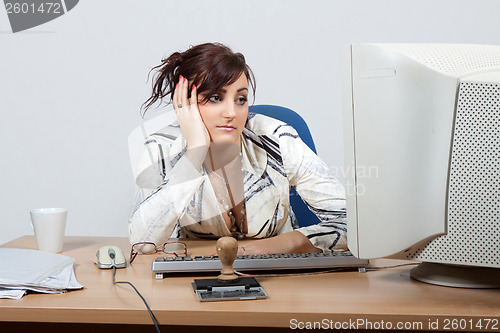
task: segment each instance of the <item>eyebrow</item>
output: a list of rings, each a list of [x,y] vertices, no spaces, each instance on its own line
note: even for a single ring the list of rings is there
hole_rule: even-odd
[[[249,91],[248,90],[248,88],[244,87],[245,88],[241,88],[237,90],[237,92],[241,92],[245,90]],[[228,90],[224,89],[219,90],[223,93],[227,93],[227,91]]]

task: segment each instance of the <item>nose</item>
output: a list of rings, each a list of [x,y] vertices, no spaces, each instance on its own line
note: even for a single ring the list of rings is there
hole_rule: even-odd
[[[235,105],[232,101],[227,101],[223,107],[223,116],[226,118],[233,118],[236,116],[236,112]]]

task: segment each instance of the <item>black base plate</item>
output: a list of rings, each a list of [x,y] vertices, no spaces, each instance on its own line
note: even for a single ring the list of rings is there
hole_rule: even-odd
[[[237,281],[229,283],[222,283],[215,279],[195,279],[192,284],[194,291],[198,297],[199,301],[203,302],[210,301],[246,300],[262,299],[267,298],[267,295],[255,278],[251,277],[241,277]]]

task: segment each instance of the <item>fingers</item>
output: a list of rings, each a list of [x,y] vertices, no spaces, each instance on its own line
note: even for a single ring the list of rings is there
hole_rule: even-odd
[[[188,98],[188,91],[189,83],[187,79],[179,75],[179,81],[175,88],[172,100],[176,114],[177,120],[181,128],[182,134],[187,143],[188,149],[199,147],[207,147],[210,142],[210,136],[198,109],[197,98],[197,88],[193,85],[190,98]]]
[[[179,77],[179,81],[176,85],[172,101],[174,105],[174,109],[177,111],[180,111],[180,109],[189,105],[188,102],[187,94],[188,84],[188,80],[181,75]]]
[[[190,105],[195,106],[197,105],[197,89],[194,83],[192,86],[192,88],[190,100]]]
[[[173,96],[172,101],[174,108],[174,109],[177,113],[178,110],[178,106],[179,102],[178,103],[179,89],[179,84],[177,83],[175,87]]]
[[[181,76],[179,82],[180,95],[179,96],[179,102],[182,106],[183,107],[188,107],[189,103],[188,98],[188,80],[185,78]]]
[[[177,111],[182,108],[188,106],[197,108],[197,88],[193,83],[192,88],[191,95],[188,99],[188,94],[189,82],[187,79],[180,75],[179,80],[175,88],[172,101],[174,105],[174,109]]]

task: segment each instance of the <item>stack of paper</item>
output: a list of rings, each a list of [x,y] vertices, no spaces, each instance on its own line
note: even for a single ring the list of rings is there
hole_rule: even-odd
[[[29,290],[46,293],[61,293],[71,289],[80,289],[84,287],[76,280],[73,268],[74,259],[66,256],[41,251],[33,250],[9,248],[0,248],[0,298],[4,298],[19,299]]]

